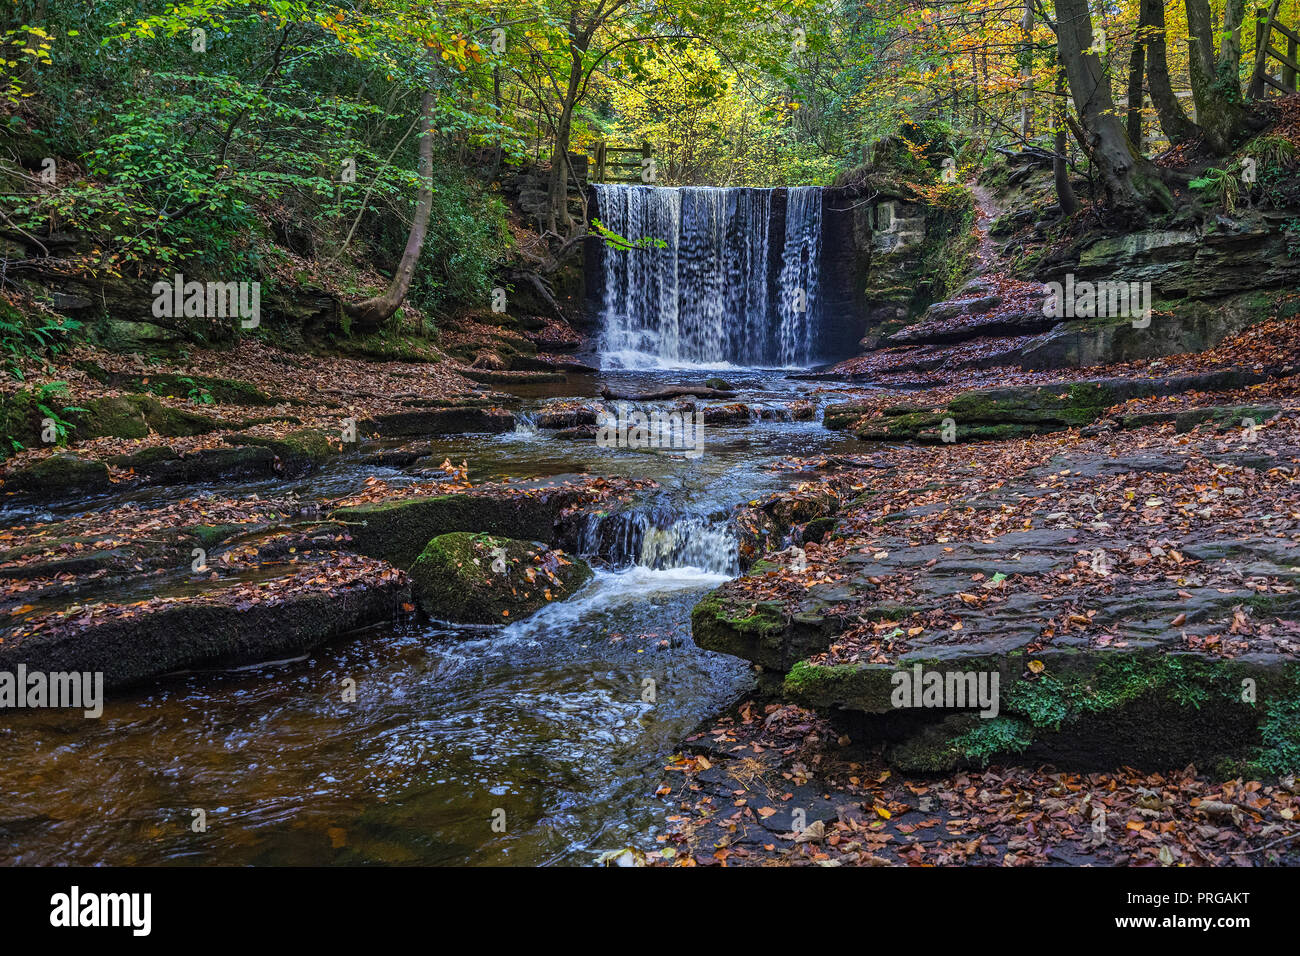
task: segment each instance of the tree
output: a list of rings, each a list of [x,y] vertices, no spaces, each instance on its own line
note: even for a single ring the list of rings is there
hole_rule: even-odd
[[[418,167],[419,185],[415,212],[401,259],[388,286],[383,293],[344,307],[347,314],[361,327],[375,327],[383,324],[400,308],[411,286],[424,244],[433,201],[432,172],[433,165],[434,111],[434,91],[429,87],[422,96],[420,117],[421,127],[418,148]]]
[[[1107,76],[1098,53],[1102,47],[1094,44],[1094,32],[1087,0],[1056,0],[1058,53],[1065,69],[1073,102],[1088,139],[1087,146],[1111,201],[1118,212],[1140,216],[1149,211],[1173,209],[1173,201],[1156,168],[1137,149],[1130,139],[1116,111]]]
[[[1245,0],[1226,0],[1222,28],[1217,31],[1221,40],[1216,58],[1214,39],[1216,31],[1209,0],[1185,0],[1190,40],[1189,71],[1199,124],[1211,149],[1220,154],[1229,153],[1247,128],[1255,124],[1243,99],[1240,81],[1241,33],[1245,10]]]
[[[1173,91],[1168,67],[1164,0],[1141,0],[1139,30],[1145,46],[1146,71],[1151,99],[1156,110],[1161,128],[1172,144],[1177,145],[1187,142],[1200,134],[1200,130],[1187,115]]]

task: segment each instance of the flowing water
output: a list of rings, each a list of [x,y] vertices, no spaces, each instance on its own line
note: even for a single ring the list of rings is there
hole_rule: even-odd
[[[591,519],[581,538],[597,574],[576,596],[504,628],[419,624],[379,627],[329,643],[298,659],[174,675],[138,690],[110,694],[102,718],[91,721],[62,712],[13,712],[0,725],[0,862],[32,864],[354,864],[582,864],[628,844],[650,849],[667,811],[653,793],[663,765],[692,730],[747,690],[753,679],[744,661],[697,650],[690,637],[690,610],[704,593],[740,573],[731,508],[805,477],[771,467],[781,459],[850,450],[851,439],[778,414],[737,426],[705,428],[705,453],[695,458],[553,438],[535,427],[535,409],[549,397],[594,397],[602,384],[639,392],[682,378],[629,367],[722,369],[750,406],[779,408],[797,398],[831,398],[776,372],[742,366],[805,366],[816,356],[821,198],[820,190],[601,188],[600,213],[607,227],[629,238],[658,237],[663,248],[606,253],[601,376],[514,391],[518,426],[512,433],[432,441],[429,461],[467,461],[471,481],[597,473],[653,478],[661,485],[624,512]],[[300,495],[304,501],[347,495],[372,473],[398,485],[428,477],[342,462],[304,481],[145,489],[22,515],[27,520],[198,495]],[[341,699],[346,680],[356,681],[356,702]],[[192,830],[196,810],[206,813],[206,832]]]
[[[650,243],[630,250],[608,242],[603,248],[603,365],[616,368],[678,368],[732,366],[806,367],[824,356],[819,355],[822,189],[814,187],[775,189],[697,187],[665,188],[601,184],[597,186],[597,217],[608,230],[630,240]]]
[[[467,460],[472,480],[583,473],[655,477],[662,485],[627,513],[593,521],[586,530],[584,549],[601,556],[595,578],[575,597],[507,627],[387,626],[339,639],[301,658],[236,669],[176,675],[135,691],[110,693],[102,719],[86,720],[59,712],[13,711],[0,728],[0,861],[14,863],[348,864],[352,863],[581,864],[627,844],[650,848],[667,811],[653,793],[662,766],[689,732],[748,688],[751,677],[743,661],[698,650],[690,639],[689,611],[702,595],[737,573],[736,539],[725,517],[734,505],[801,478],[767,466],[781,458],[817,454],[848,443],[816,422],[768,421],[705,429],[705,453],[696,459],[555,439],[526,426],[500,437],[463,436],[434,442],[433,459]],[[305,498],[343,493],[371,473],[399,483],[411,475],[354,464],[300,482],[135,491],[141,504],[175,495],[300,493]],[[729,373],[750,404],[788,402],[809,388],[768,372]],[[602,375],[617,388],[647,388],[673,379],[646,372]],[[564,391],[590,396],[601,382],[576,379]],[[347,677],[357,681],[357,702],[343,703],[340,688]],[[207,832],[191,832],[194,809],[206,810]],[[540,399],[519,400],[522,421]],[[504,811],[504,833],[492,828],[495,812]],[[653,680],[654,703],[642,699]]]

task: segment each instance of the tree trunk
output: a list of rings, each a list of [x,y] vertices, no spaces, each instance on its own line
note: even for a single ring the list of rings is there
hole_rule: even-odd
[[[1138,150],[1142,151],[1142,121],[1144,98],[1145,39],[1141,31],[1141,23],[1139,23],[1139,31],[1135,34],[1130,55],[1127,91],[1127,114],[1126,131],[1130,140]]]
[[[1058,201],[1064,216],[1072,216],[1078,209],[1078,202],[1069,179],[1069,170],[1066,153],[1067,141],[1067,130],[1064,119],[1064,100],[1066,85],[1066,78],[1064,72],[1058,68],[1056,75],[1056,119],[1054,141],[1053,174]]]
[[[1185,0],[1190,38],[1189,71],[1199,124],[1211,149],[1220,154],[1230,153],[1246,126],[1246,111],[1241,92],[1238,74],[1240,59],[1240,35],[1246,0],[1228,0],[1225,11],[1219,54],[1216,61],[1214,50],[1214,26],[1209,0]]]
[[[1116,113],[1107,78],[1097,53],[1091,49],[1094,41],[1088,0],[1056,0],[1058,53],[1065,69],[1073,100],[1089,139],[1089,152],[1112,204],[1118,212],[1142,218],[1148,210],[1172,211],[1173,201],[1156,168],[1136,151]]]
[[[1187,115],[1173,90],[1168,72],[1164,0],[1142,0],[1140,20],[1151,31],[1146,43],[1146,69],[1151,98],[1157,112],[1161,128],[1173,146],[1187,142],[1200,134],[1199,128]]]
[[[383,294],[352,305],[345,305],[344,310],[359,327],[373,328],[383,324],[398,310],[408,293],[419,259],[427,231],[433,199],[432,181],[433,149],[434,96],[431,79],[421,101],[421,117],[423,129],[418,144],[418,171],[420,183],[416,209],[402,257],[389,285]]]
[[[1034,0],[1025,0],[1023,16],[1020,25],[1022,37],[1022,44],[1017,56],[1020,60],[1021,102],[1020,132],[1022,143],[1027,143],[1032,133],[1033,103],[1033,54]]]
[[[548,230],[564,237],[571,235],[574,224],[568,210],[569,163],[568,159],[573,115],[582,86],[585,54],[590,41],[589,35],[578,31],[576,3],[570,16],[570,73],[559,119],[556,126],[548,195],[549,200],[546,226]]]

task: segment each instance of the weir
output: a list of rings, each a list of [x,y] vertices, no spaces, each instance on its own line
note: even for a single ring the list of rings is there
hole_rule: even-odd
[[[818,187],[777,188],[661,187],[600,184],[593,187],[595,204],[592,215],[607,229],[636,245],[630,249],[601,240],[588,247],[588,302],[598,314],[601,363],[612,368],[753,366],[758,367],[806,367],[834,356],[837,335],[828,326],[824,280],[824,190]]]

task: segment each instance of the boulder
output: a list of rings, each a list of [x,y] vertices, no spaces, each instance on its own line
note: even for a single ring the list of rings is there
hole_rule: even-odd
[[[579,558],[570,557],[541,543],[477,533],[458,532],[438,536],[431,540],[409,570],[418,606],[432,618],[462,623],[491,624],[508,623],[530,615],[552,601],[569,597],[593,576],[590,566]]]

